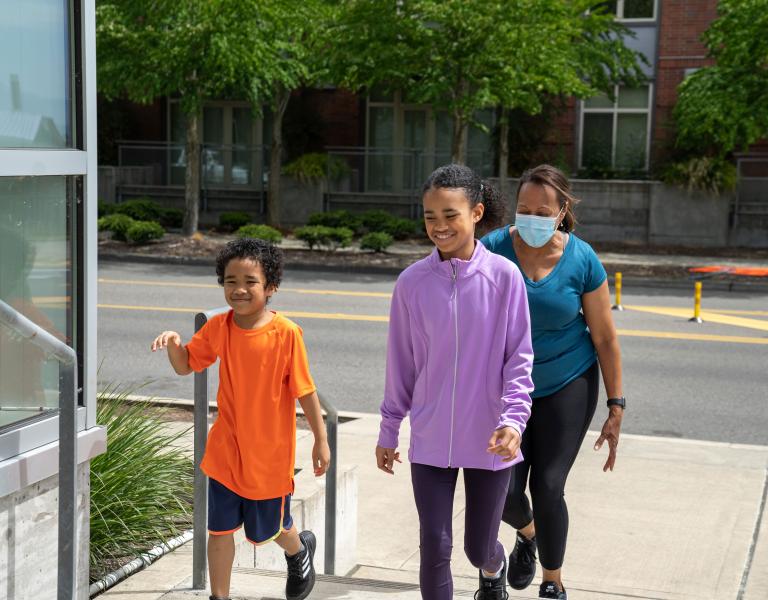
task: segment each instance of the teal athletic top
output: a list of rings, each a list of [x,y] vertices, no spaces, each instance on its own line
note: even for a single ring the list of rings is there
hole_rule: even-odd
[[[591,246],[571,233],[561,258],[550,273],[540,281],[534,282],[523,274],[528,296],[534,357],[532,376],[535,388],[531,396],[535,398],[551,395],[578,377],[595,362],[597,355],[582,310],[582,295],[594,291],[607,279],[607,273]],[[520,267],[512,242],[509,225],[486,234],[481,241],[491,252],[504,256]]]

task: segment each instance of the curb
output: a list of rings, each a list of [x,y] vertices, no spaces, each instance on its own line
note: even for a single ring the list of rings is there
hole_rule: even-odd
[[[624,286],[631,286],[676,289],[690,289],[697,280],[703,281],[706,289],[711,290],[738,293],[749,293],[768,294],[768,282],[746,281],[733,281],[697,279],[691,276],[684,278],[669,278],[624,276],[623,280]],[[191,257],[160,255],[148,255],[132,253],[105,253],[98,254],[99,261],[110,262],[177,265],[214,267],[215,261],[213,257]],[[318,262],[286,266],[286,271],[325,272],[368,275],[383,275],[398,276],[404,268],[374,265],[341,265]],[[624,263],[603,263],[607,271],[617,271],[628,266]],[[609,274],[609,281],[613,283],[613,275]]]

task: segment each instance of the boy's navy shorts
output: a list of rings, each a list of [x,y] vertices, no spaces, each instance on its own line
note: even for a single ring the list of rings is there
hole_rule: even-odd
[[[211,535],[226,535],[244,527],[246,539],[254,544],[262,544],[271,541],[292,527],[293,522],[290,512],[290,503],[291,495],[265,500],[255,500],[244,498],[229,489],[214,479],[209,478],[208,503],[208,530]]]

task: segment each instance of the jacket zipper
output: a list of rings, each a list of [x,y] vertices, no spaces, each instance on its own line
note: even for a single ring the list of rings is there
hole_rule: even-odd
[[[452,461],[452,449],[454,429],[455,409],[455,400],[457,380],[458,368],[459,342],[458,327],[458,312],[457,289],[457,267],[451,259],[452,276],[453,282],[453,292],[452,297],[454,317],[455,348],[454,374],[451,401],[451,420],[449,442],[449,447],[448,466],[451,467]]]

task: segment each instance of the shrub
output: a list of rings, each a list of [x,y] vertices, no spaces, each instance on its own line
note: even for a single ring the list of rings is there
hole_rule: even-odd
[[[414,235],[417,231],[417,223],[411,219],[399,218],[393,218],[383,232],[390,234],[395,239],[401,240],[402,239],[406,239]]]
[[[309,153],[301,156],[287,165],[283,169],[283,173],[293,177],[304,183],[309,183],[319,181],[324,179],[337,180],[350,171],[349,167],[345,161],[338,157],[320,153]]]
[[[181,209],[171,208],[164,208],[162,211],[159,222],[164,228],[181,228],[183,224],[183,218],[184,214]]]
[[[355,232],[361,228],[362,224],[361,218],[345,210],[338,210],[322,213],[316,213],[310,216],[308,221],[308,225],[313,226],[323,226],[333,228],[337,228],[342,227],[350,229]]]
[[[165,233],[164,228],[158,223],[151,221],[135,221],[127,230],[125,234],[127,241],[136,244],[144,244],[150,241],[162,238]]]
[[[159,222],[164,210],[160,205],[148,198],[141,198],[127,201],[116,205],[113,212],[127,215],[137,221],[154,221]]]
[[[689,191],[698,190],[716,193],[735,190],[737,183],[737,176],[736,167],[730,162],[722,158],[705,156],[691,158],[687,160],[671,164],[662,174],[662,180],[668,183],[686,187]]]
[[[103,202],[99,201],[98,204],[98,217],[100,218],[114,213],[115,211],[116,204]]]
[[[90,568],[90,581],[97,580],[120,565],[160,543],[178,535],[191,526],[193,487],[193,464],[181,447],[180,440],[189,430],[173,433],[157,418],[148,415],[146,403],[125,403],[128,392],[109,387],[98,394],[97,421],[107,427],[109,444],[106,452],[94,458],[90,464],[91,475]]]
[[[254,238],[261,239],[274,244],[279,244],[282,240],[283,237],[281,232],[267,225],[262,225],[250,224],[240,227],[236,232],[236,236],[239,238]]]
[[[296,238],[304,242],[311,250],[317,247],[323,247],[332,251],[340,247],[346,247],[350,245],[354,234],[351,229],[344,227],[328,227],[320,225],[310,225],[293,230]]]
[[[99,231],[105,230],[107,231],[111,231],[113,235],[112,237],[117,240],[126,241],[126,234],[129,228],[136,223],[131,217],[125,214],[115,213],[100,218],[97,223]]]
[[[244,212],[225,212],[220,215],[219,224],[221,229],[227,231],[236,231],[245,226],[251,223],[251,216]]]
[[[405,239],[413,235],[417,232],[417,223],[412,220],[394,216],[383,210],[371,210],[365,212],[361,217],[361,222],[364,229],[369,232],[380,232],[387,233],[395,239]]]
[[[371,250],[375,252],[384,252],[393,242],[393,237],[387,233],[381,232],[372,232],[363,236],[360,241],[360,248],[363,250]]]

